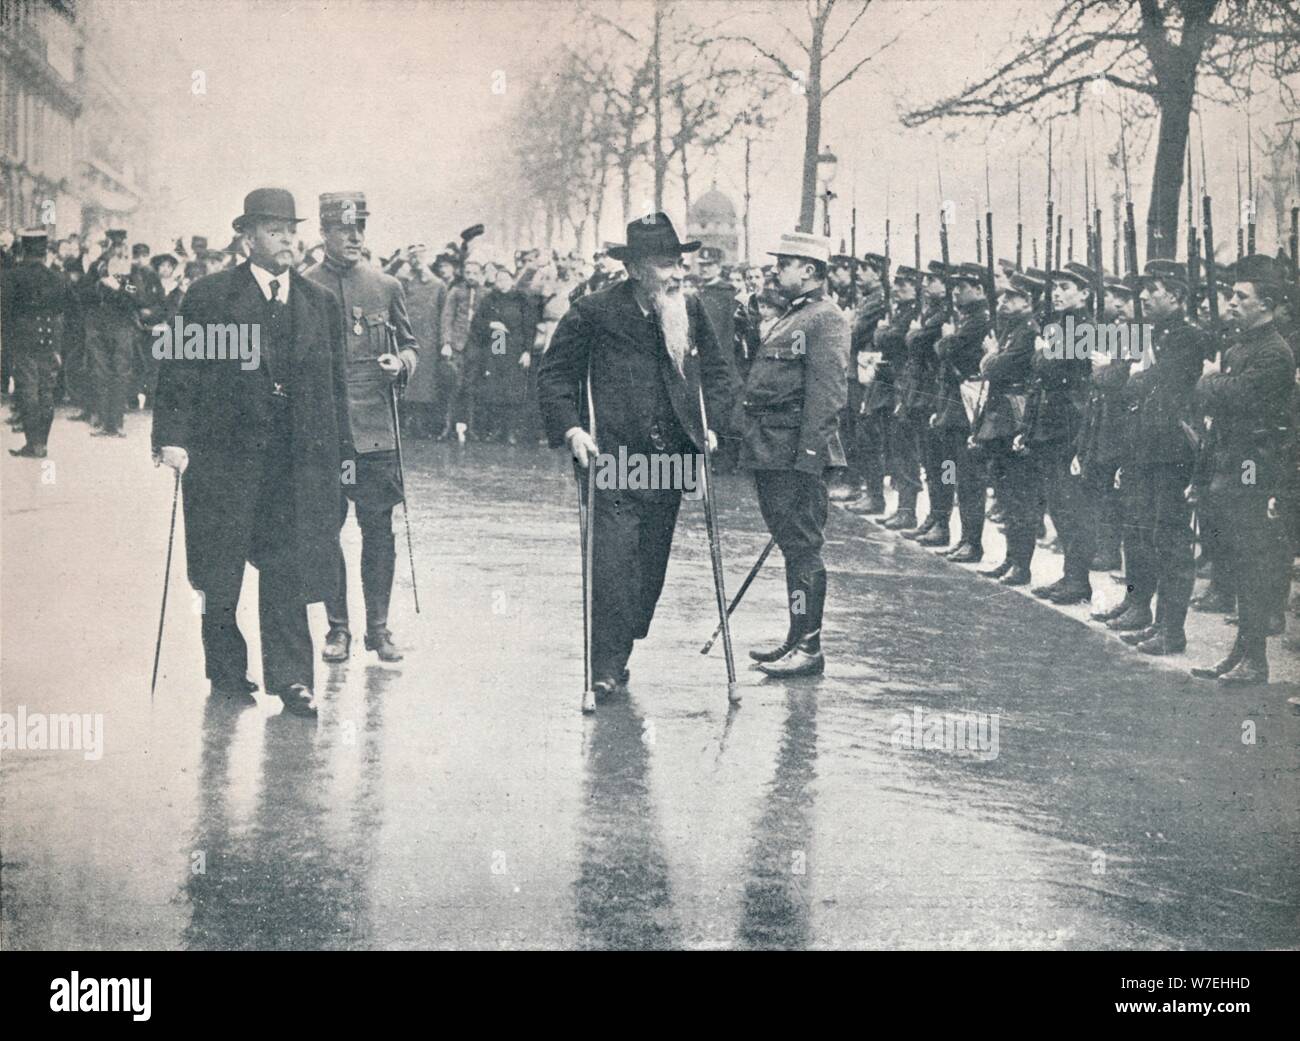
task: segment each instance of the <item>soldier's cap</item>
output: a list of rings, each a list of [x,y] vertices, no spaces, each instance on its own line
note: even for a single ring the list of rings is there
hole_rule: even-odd
[[[127,237],[127,233],[126,229],[111,228],[106,230],[106,237],[108,242],[117,244],[124,243]]]
[[[944,265],[942,261],[936,260],[931,260],[927,266],[926,276],[934,278],[942,279],[948,276],[950,272],[950,267]]]
[[[1004,274],[1009,276],[1018,269],[1016,265],[1013,261],[1006,259],[998,259],[997,264]]]
[[[829,263],[829,267],[833,269],[851,269],[854,263],[854,258],[843,253],[831,255]]]
[[[1025,272],[1013,271],[1009,277],[1010,291],[1014,292],[1031,299],[1041,295],[1046,285],[1045,278],[1040,277],[1043,273],[1031,270]]]
[[[722,250],[716,247],[702,246],[698,252],[697,256],[698,264],[721,264],[723,258],[723,254]]]
[[[987,275],[987,269],[981,264],[970,262],[965,262],[951,266],[950,279],[955,282],[964,282],[969,284],[982,285]]]
[[[1084,290],[1091,289],[1095,281],[1095,272],[1081,264],[1071,263],[1060,269],[1054,269],[1051,273],[1051,277],[1054,283],[1059,282],[1068,282]]]
[[[338,225],[358,224],[365,221],[370,216],[364,193],[359,191],[323,192],[319,197],[319,219],[321,224]]]
[[[919,274],[916,268],[905,265],[900,265],[893,270],[893,281],[911,283],[915,281]]]
[[[19,238],[23,255],[28,256],[44,256],[49,240],[48,232],[43,228],[34,228],[20,231]]]
[[[770,255],[816,261],[828,265],[831,257],[831,240],[827,237],[799,232],[787,232],[782,235],[775,248],[767,251]]]
[[[1187,286],[1187,264],[1181,264],[1176,260],[1157,260],[1147,260],[1147,267],[1141,275],[1141,282],[1145,283],[1157,277],[1161,282],[1172,282],[1186,290]]]
[[[206,237],[200,236],[192,236],[191,241],[191,248],[195,254],[200,254],[208,249],[208,241]]]
[[[1129,297],[1134,296],[1134,290],[1132,285],[1127,278],[1119,276],[1104,276],[1103,283],[1105,291],[1114,295]]]
[[[307,218],[297,218],[294,197],[288,190],[280,188],[258,188],[245,195],[243,212],[232,221],[232,226],[236,232],[240,232],[245,224],[251,219],[260,218],[286,221],[296,225]]]
[[[151,255],[151,250],[148,244],[144,243],[136,243],[132,245],[131,253],[132,258],[143,257],[147,257]]]
[[[861,262],[864,265],[873,269],[878,273],[883,273],[886,267],[887,259],[884,255],[872,252],[868,252],[863,255]]]
[[[632,221],[626,225],[627,242],[623,244],[612,244],[607,249],[607,254],[615,260],[623,261],[640,257],[678,255],[697,252],[702,244],[698,240],[681,241],[668,215],[662,212],[657,212]]]
[[[439,264],[448,264],[455,266],[458,262],[458,258],[452,254],[443,252],[437,255],[434,261],[435,266]]]
[[[150,265],[156,272],[164,262],[170,262],[175,266],[180,266],[180,259],[176,254],[169,252],[165,252],[154,255],[150,259]]]
[[[1282,287],[1285,283],[1285,278],[1274,258],[1261,254],[1249,254],[1235,263],[1232,275],[1233,282],[1247,282],[1265,285],[1276,288]]]

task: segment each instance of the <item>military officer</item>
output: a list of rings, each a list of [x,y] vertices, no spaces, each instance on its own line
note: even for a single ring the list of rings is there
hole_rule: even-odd
[[[420,345],[413,334],[401,282],[362,260],[369,211],[362,191],[327,192],[320,196],[320,222],[325,245],[325,258],[305,272],[305,277],[332,291],[341,310],[345,339],[350,425],[356,456],[355,474],[345,476],[340,530],[347,517],[347,499],[353,501],[362,537],[361,573],[366,615],[365,647],[387,663],[403,659],[393,642],[387,623],[395,566],[395,543],[392,526],[392,510],[405,496],[397,459],[393,385],[415,373]],[[351,643],[347,598],[346,565],[340,544],[336,556],[338,583],[334,595],[326,600],[329,630],[321,657],[330,663],[347,660]]]
[[[15,456],[45,458],[54,414],[54,393],[61,353],[64,315],[71,307],[71,292],[64,277],[44,264],[48,237],[43,229],[23,231],[20,236],[21,260],[17,265],[4,271],[0,302],[0,332],[7,349],[12,349],[16,405],[27,444],[9,453]]]
[[[789,232],[772,252],[777,258],[777,287],[790,303],[786,311],[770,329],[751,368],[737,413],[742,436],[741,465],[753,472],[762,517],[784,555],[790,624],[785,639],[773,648],[749,652],[761,671],[777,676],[817,675],[825,669],[820,640],[827,583],[821,552],[829,499],[824,474],[827,468],[843,468],[845,461],[838,433],[838,415],[847,398],[847,369],[850,340],[849,320],[827,295],[826,276],[831,241],[821,236]]]
[[[1208,360],[1195,390],[1200,404],[1212,419],[1212,490],[1223,513],[1224,536],[1221,548],[1230,560],[1237,587],[1238,635],[1227,657],[1210,667],[1194,669],[1192,674],[1233,685],[1268,682],[1267,640],[1269,617],[1277,596],[1273,572],[1287,556],[1284,497],[1289,489],[1294,450],[1291,405],[1296,369],[1294,356],[1276,327],[1275,318],[1285,292],[1284,279],[1273,259],[1252,253],[1237,263],[1226,317],[1234,341],[1220,361]]]

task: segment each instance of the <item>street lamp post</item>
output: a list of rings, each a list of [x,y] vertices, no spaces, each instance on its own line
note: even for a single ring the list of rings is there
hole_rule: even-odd
[[[823,235],[829,238],[831,234],[830,203],[836,196],[832,189],[838,162],[837,158],[827,144],[818,156],[817,161],[818,173],[824,210]]]

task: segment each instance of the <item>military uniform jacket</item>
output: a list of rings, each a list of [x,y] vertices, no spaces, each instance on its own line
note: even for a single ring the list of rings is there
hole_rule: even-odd
[[[847,403],[847,369],[850,340],[849,322],[835,304],[820,290],[798,297],[769,330],[752,365],[736,415],[743,434],[739,464],[750,469],[794,470],[820,475],[827,466],[844,467],[845,458],[838,434],[838,412]]]
[[[938,359],[934,349],[941,336],[945,317],[942,306],[935,305],[925,312],[920,330],[908,329],[905,334],[906,359],[897,390],[899,400],[905,410],[927,417],[933,412],[936,400],[936,382]]]
[[[15,353],[46,356],[60,353],[62,346],[63,316],[72,305],[72,294],[65,277],[35,261],[25,261],[5,271],[0,286],[0,337],[6,349],[12,349]]]
[[[1026,421],[1027,440],[1039,442],[1066,442],[1076,445],[1091,374],[1091,361],[1087,358],[1049,358],[1042,351],[1035,353],[1029,406]],[[1091,315],[1081,310],[1074,315],[1076,323],[1091,322]],[[1067,317],[1064,313],[1055,317],[1062,325]]]
[[[1271,496],[1284,490],[1293,464],[1290,455],[1294,448],[1290,403],[1295,379],[1295,360],[1289,348],[1272,323],[1242,333],[1238,341],[1224,354],[1221,373],[1202,376],[1196,386],[1196,400],[1212,420],[1209,452],[1214,487],[1223,491],[1242,490]],[[1253,485],[1242,479],[1248,474],[1255,476]]]
[[[862,409],[864,413],[892,409],[899,399],[897,394],[907,355],[906,334],[911,321],[919,313],[915,302],[900,302],[895,304],[893,316],[883,315],[872,332],[873,347],[881,356],[876,366],[874,375],[866,385]]]
[[[982,357],[978,368],[989,384],[984,405],[974,424],[977,443],[984,444],[997,441],[1009,441],[1022,426],[1026,404],[1026,387],[1031,377],[1038,326],[1031,315],[1008,320],[1000,332],[998,350]]]
[[[589,370],[596,415],[596,439],[602,453],[613,454],[622,446],[630,453],[651,454],[686,450],[704,451],[705,439],[698,398],[702,386],[711,428],[720,433],[732,395],[729,371],[706,315],[697,298],[686,296],[690,347],[680,374],[665,345],[656,315],[643,313],[634,295],[634,281],[624,280],[580,298],[560,320],[537,372],[538,401],[550,446],[563,446],[566,432],[575,426],[590,430],[585,385]]]
[[[1076,446],[1076,453],[1084,470],[1111,468],[1123,464],[1135,437],[1129,417],[1132,396],[1129,392],[1131,360],[1119,358],[1104,366],[1093,368]]]
[[[893,389],[893,375],[878,357],[863,359],[862,354],[873,355],[878,352],[875,342],[875,332],[888,317],[882,289],[875,289],[864,297],[853,318],[848,377],[850,384],[861,386],[863,393],[862,401],[872,400],[872,408],[862,407],[861,411],[874,411],[892,407]],[[878,379],[882,385],[878,390],[871,389]]]
[[[1201,373],[1206,344],[1206,336],[1180,316],[1175,321],[1158,324],[1154,330],[1154,366],[1135,382],[1136,421],[1130,431],[1135,463],[1140,466],[1167,465],[1192,465],[1196,458],[1196,447],[1183,425],[1190,427],[1193,420],[1192,401],[1195,388]]]
[[[987,305],[982,300],[959,316],[953,334],[941,338],[935,348],[939,363],[938,382],[939,398],[936,409],[936,427],[970,431],[971,425],[962,402],[961,387],[966,380],[979,380],[983,342],[991,328]]]
[[[375,360],[382,354],[408,350],[418,353],[419,345],[412,332],[401,282],[363,262],[347,267],[335,263],[327,257],[303,273],[305,277],[329,290],[337,300],[344,332],[351,435],[357,454],[395,450],[390,381]],[[388,323],[394,327],[395,344],[389,345]]]

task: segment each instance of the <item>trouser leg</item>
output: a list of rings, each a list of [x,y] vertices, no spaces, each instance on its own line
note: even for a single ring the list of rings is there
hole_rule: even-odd
[[[267,692],[283,692],[296,683],[309,688],[313,687],[314,667],[307,606],[302,598],[294,551],[291,547],[263,562],[259,570],[259,611],[264,685]]]
[[[1083,490],[1081,477],[1069,473],[1073,455],[1073,446],[1067,443],[1052,446],[1049,458],[1048,511],[1060,540],[1064,557],[1063,578],[1072,585],[1089,586],[1090,554],[1085,560],[1079,544]]]
[[[967,445],[968,432],[958,429],[954,432],[952,448],[957,460],[957,498],[961,527],[961,540],[977,549],[981,549],[985,518],[988,480],[986,465],[981,452],[971,450]]]
[[[914,510],[921,486],[920,467],[920,431],[914,417],[907,412],[896,419],[895,457],[894,482],[899,495],[899,509]]]
[[[331,630],[349,631],[349,621],[346,562],[341,545],[341,530],[347,518],[349,501],[345,496],[342,500],[339,519],[339,532],[335,545],[335,559],[336,581],[333,595],[326,598],[325,603],[328,622]]]
[[[1030,566],[1035,548],[1038,526],[1042,517],[1044,475],[1036,457],[1016,454],[1009,451],[1003,456],[1003,508],[1006,521],[1006,557],[1013,565],[1027,570]]]
[[[373,636],[388,633],[387,621],[395,568],[396,551],[392,516],[394,507],[376,508],[359,505],[355,508],[362,537],[361,571],[366,613],[366,632]]]
[[[956,464],[948,449],[945,432],[925,425],[922,429],[922,439],[926,489],[929,501],[929,512],[946,524],[952,511],[956,486]]]
[[[759,471],[754,473],[761,514],[784,557],[790,601],[791,633],[803,637],[820,633],[826,590],[826,574],[821,552],[828,509],[828,489],[821,477],[790,471]]]
[[[1157,586],[1159,620],[1165,635],[1179,638],[1183,637],[1185,620],[1195,581],[1195,564],[1190,506],[1185,499],[1184,491],[1190,481],[1189,468],[1182,466],[1160,466],[1152,474],[1154,513],[1152,525],[1154,546],[1158,567]]]
[[[883,481],[885,469],[884,411],[877,411],[872,413],[859,415],[857,421],[858,456],[860,461],[861,479],[869,496],[877,499],[883,497]]]
[[[1156,566],[1151,525],[1155,510],[1150,476],[1146,470],[1135,466],[1126,467],[1121,479],[1125,505],[1125,522],[1123,543],[1128,600],[1136,607],[1149,607],[1156,588]]]
[[[201,635],[205,661],[205,676],[217,686],[234,687],[244,680],[247,674],[248,658],[246,643],[238,627],[236,616],[245,563],[241,554],[237,560],[232,560],[224,570],[225,574],[209,588],[201,591],[203,611],[201,623]]]

